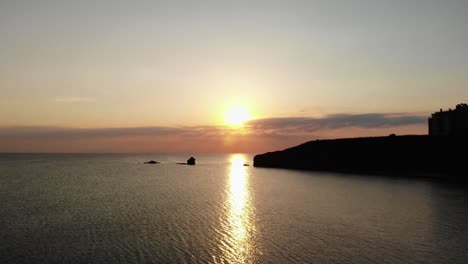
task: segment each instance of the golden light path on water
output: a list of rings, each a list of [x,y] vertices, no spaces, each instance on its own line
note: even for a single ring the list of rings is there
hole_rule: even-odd
[[[226,200],[225,199],[226,216],[224,220],[224,237],[221,245],[223,252],[223,258],[222,263],[250,263],[254,261],[253,256],[254,247],[252,243],[252,235],[255,230],[252,219],[253,210],[251,200],[251,195],[249,189],[249,178],[248,167],[244,166],[247,161],[245,155],[239,154],[233,154],[230,158],[231,164],[228,181]]]

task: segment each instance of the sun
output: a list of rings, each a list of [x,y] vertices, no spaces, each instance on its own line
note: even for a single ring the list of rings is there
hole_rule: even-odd
[[[245,107],[237,106],[235,106],[226,111],[224,115],[224,121],[227,125],[234,126],[242,126],[244,123],[252,118],[251,116]]]

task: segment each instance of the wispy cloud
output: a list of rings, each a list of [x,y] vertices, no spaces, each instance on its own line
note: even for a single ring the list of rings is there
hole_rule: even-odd
[[[283,135],[287,134],[292,135],[302,135],[319,131],[324,131],[347,128],[366,128],[370,129],[395,127],[413,125],[425,125],[427,121],[426,117],[413,115],[401,114],[383,114],[373,113],[371,114],[360,114],[356,115],[348,114],[339,114],[326,116],[321,118],[303,117],[290,117],[259,119],[248,122],[242,132],[243,135],[254,134],[258,136],[270,135]],[[13,137],[50,138],[81,138],[143,136],[164,136],[169,135],[173,136],[200,137],[216,137],[228,135],[239,134],[238,130],[222,126],[184,126],[176,127],[162,126],[140,127],[102,128],[78,128],[56,127],[33,127],[22,126],[18,127],[0,127],[0,137]]]
[[[51,147],[58,151],[67,151],[71,148],[76,151],[123,151],[128,150],[137,151],[256,151],[271,150],[289,146],[318,138],[326,138],[385,135],[389,133],[424,133],[427,118],[423,116],[400,113],[395,114],[379,113],[371,113],[369,114],[339,114],[326,116],[321,118],[305,117],[294,117],[272,118],[253,120],[247,123],[243,129],[239,130],[223,126],[182,126],[176,127],[162,126],[140,127],[102,128],[29,127],[0,127],[0,151],[15,151],[15,145],[22,146],[21,151],[37,145],[40,151],[46,151]]]
[[[89,102],[93,102],[97,100],[95,98],[87,97],[58,97],[60,98],[55,98],[55,100],[54,101],[58,103],[72,103]]]
[[[298,133],[302,134],[308,132],[314,132],[324,130],[330,130],[346,128],[383,128],[426,124],[427,117],[415,115],[399,113],[369,113],[367,114],[341,114],[329,115],[321,118],[305,117],[295,117],[273,118],[262,119],[254,120],[248,123],[250,130],[258,132],[262,132],[269,131],[270,134],[274,132],[279,134],[292,133]]]
[[[54,138],[58,139],[67,138],[89,138],[112,137],[139,136],[153,136],[178,135],[182,135],[186,133],[195,133],[197,130],[196,126],[189,129],[171,127],[138,127],[124,128],[126,127],[118,128],[77,128],[55,127],[29,127],[25,126],[23,127],[6,127],[0,128],[0,137],[19,138],[25,137],[26,138],[34,138],[39,139]]]

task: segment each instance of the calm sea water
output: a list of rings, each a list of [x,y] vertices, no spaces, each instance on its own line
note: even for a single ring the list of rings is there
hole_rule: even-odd
[[[184,161],[191,155],[92,155],[0,154],[0,263],[468,263],[468,194],[464,188],[427,181],[326,173],[265,169],[242,166],[246,162],[251,163],[252,156],[240,154],[232,155],[195,155],[198,163],[195,167],[173,164]],[[157,165],[146,165],[141,163],[151,159],[164,162]]]

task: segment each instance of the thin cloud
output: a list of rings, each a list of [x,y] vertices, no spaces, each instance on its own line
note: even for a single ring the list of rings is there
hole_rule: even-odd
[[[0,127],[0,138],[49,139],[66,139],[107,138],[141,136],[155,137],[178,136],[185,138],[188,140],[196,138],[219,138],[227,136],[237,136],[274,137],[282,138],[287,137],[310,137],[319,132],[322,134],[327,131],[356,128],[367,129],[392,128],[414,125],[424,125],[427,121],[427,117],[405,114],[387,114],[371,113],[369,114],[339,114],[326,116],[322,118],[301,117],[272,118],[253,120],[248,122],[242,131],[223,126],[190,126],[174,127],[164,126],[142,127],[102,128],[77,128],[55,127]]]
[[[54,139],[95,138],[123,137],[136,136],[150,136],[154,137],[161,136],[181,136],[189,138],[194,137],[214,137],[233,132],[233,130],[225,127],[211,126],[199,126],[177,127],[166,127],[162,126],[146,127],[132,127],[110,128],[78,128],[56,127],[36,127],[21,126],[17,127],[0,127],[0,138],[8,138],[47,139]]]
[[[424,125],[427,121],[427,117],[407,114],[395,113],[386,114],[378,113],[371,113],[367,114],[341,114],[329,115],[321,118],[305,117],[296,117],[272,118],[253,120],[248,123],[249,130],[259,133],[280,134],[300,134],[325,130],[332,130],[346,128],[366,128],[371,129],[396,127],[414,125]]]

